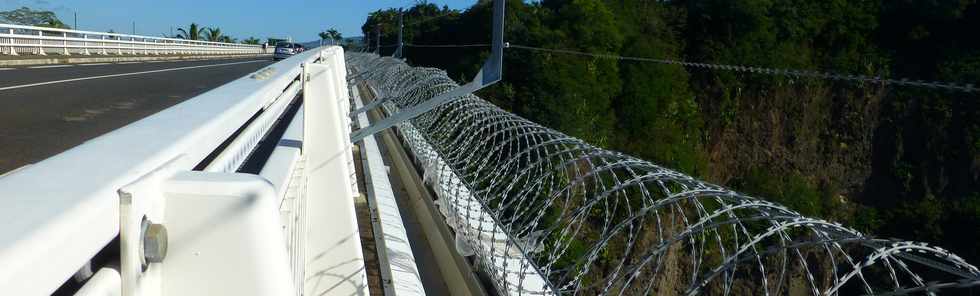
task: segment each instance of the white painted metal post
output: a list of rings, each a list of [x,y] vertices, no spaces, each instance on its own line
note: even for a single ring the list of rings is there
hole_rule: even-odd
[[[15,48],[14,43],[15,45],[16,39],[12,37],[9,39],[10,43],[10,50],[9,54],[13,56],[14,56],[18,55]],[[12,36],[14,35],[14,29],[10,28],[12,29],[8,29],[9,34]]]
[[[135,37],[131,37],[130,47],[132,55],[136,55],[137,53],[135,38],[136,39]]]
[[[101,55],[108,55],[108,54],[105,41],[106,37],[105,35],[101,35],[101,37],[100,39],[102,40],[101,45],[101,49],[100,51]]]
[[[63,38],[63,55],[70,55],[68,47],[68,39],[67,32],[63,32],[62,36]]]
[[[88,34],[83,34],[82,36],[84,40],[83,43],[83,55],[89,55],[91,54],[89,50],[89,42],[87,41],[88,37]]]
[[[46,55],[43,48],[43,31],[39,30],[38,32],[38,36],[42,38],[39,38],[38,41],[38,45],[39,45],[37,49],[38,51],[38,55]]]

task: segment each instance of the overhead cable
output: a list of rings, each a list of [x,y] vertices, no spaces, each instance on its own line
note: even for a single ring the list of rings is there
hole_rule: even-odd
[[[701,63],[678,60],[622,56],[610,54],[592,53],[562,49],[544,48],[513,44],[508,44],[508,48],[512,48],[536,51],[585,56],[608,59],[678,65],[686,67],[743,72],[805,78],[812,78],[873,83],[873,84],[923,87],[971,93],[979,93],[980,89],[972,84],[966,84],[932,81],[912,80],[904,78],[900,79],[892,79],[875,76],[840,74],[809,70],[787,69],[708,63]]]

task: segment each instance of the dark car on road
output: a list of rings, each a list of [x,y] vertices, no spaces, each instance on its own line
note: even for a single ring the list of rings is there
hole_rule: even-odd
[[[273,59],[276,60],[281,60],[304,51],[306,49],[301,45],[296,43],[286,42],[280,42],[276,44],[274,52]]]

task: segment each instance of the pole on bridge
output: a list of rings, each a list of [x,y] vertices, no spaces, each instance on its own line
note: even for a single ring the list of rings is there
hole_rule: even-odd
[[[491,53],[480,70],[475,76],[472,81],[468,83],[436,96],[412,107],[403,110],[369,126],[360,129],[351,134],[351,142],[355,143],[368,136],[393,126],[401,122],[412,119],[439,106],[493,84],[501,80],[502,76],[502,65],[503,49],[505,45],[503,41],[505,0],[493,0],[492,40]],[[380,52],[380,29],[377,44]],[[363,112],[368,110],[362,108],[357,111]]]
[[[375,29],[376,39],[376,44],[375,42],[376,47],[375,49],[377,54],[381,55],[380,46],[380,39],[381,35],[380,24],[378,24]]]
[[[398,30],[398,42],[397,47],[395,51],[392,56],[396,58],[401,58],[403,54],[402,52],[403,48],[403,15],[402,8],[399,8]]]

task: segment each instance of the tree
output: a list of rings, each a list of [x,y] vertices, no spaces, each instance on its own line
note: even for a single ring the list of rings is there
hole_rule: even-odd
[[[342,40],[343,38],[341,33],[335,29],[333,28],[327,29],[329,30],[319,32],[318,34],[321,39],[325,41],[329,39],[331,44],[336,44],[336,42]]]
[[[337,41],[342,40],[343,38],[342,34],[340,32],[333,28],[327,30],[327,32],[332,40]]]
[[[205,27],[202,31],[204,40],[216,42],[225,42],[227,36],[223,35],[220,28],[214,27]]]
[[[196,23],[191,23],[186,30],[183,28],[178,28],[178,33],[176,37],[181,39],[196,40],[200,40],[202,35],[202,31]]]
[[[285,39],[270,37],[268,37],[267,40],[267,44],[269,44],[271,46],[275,46],[277,43],[286,41]]]
[[[17,9],[9,11],[0,11],[0,23],[16,24],[21,25],[69,29],[71,28],[58,19],[54,12],[41,10],[32,10],[27,7],[22,7]]]
[[[260,44],[261,41],[258,39],[254,37],[248,37],[248,38],[241,41],[241,43],[246,44]]]

